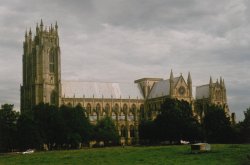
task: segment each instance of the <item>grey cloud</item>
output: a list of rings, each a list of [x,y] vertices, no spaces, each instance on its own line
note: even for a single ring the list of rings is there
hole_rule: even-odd
[[[250,17],[249,2],[242,0],[222,0],[218,1],[192,0],[140,0],[136,1],[130,0],[77,0],[73,1],[59,0],[50,1],[16,0],[2,0],[0,7],[0,75],[1,79],[0,98],[0,103],[9,102],[19,106],[19,85],[21,81],[22,42],[24,38],[25,29],[31,27],[34,32],[36,24],[42,17],[46,26],[58,20],[62,57],[62,78],[68,80],[107,81],[131,82],[142,77],[159,77],[168,78],[171,67],[174,71],[175,75],[184,74],[191,72],[194,86],[208,83],[210,74],[215,79],[221,76],[225,79],[228,91],[229,104],[232,112],[236,112],[242,120],[244,109],[249,106],[249,80],[250,75],[248,67],[250,63],[249,49],[250,37],[249,23]]]

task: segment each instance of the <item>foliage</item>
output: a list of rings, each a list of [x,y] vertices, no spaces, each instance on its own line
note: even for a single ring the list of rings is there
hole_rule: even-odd
[[[152,142],[150,143],[155,142],[156,142],[158,138],[157,135],[155,127],[156,127],[153,121],[149,120],[142,120],[140,123],[139,128],[139,132],[140,142],[141,144],[146,143],[147,143],[147,140],[149,140]]]
[[[250,143],[250,107],[245,111],[244,112],[244,116],[245,116],[244,120],[237,125],[238,130],[239,128],[239,133],[242,141],[240,142],[249,143]]]
[[[10,151],[16,148],[16,124],[19,114],[13,110],[14,105],[10,104],[5,104],[1,106],[0,113],[0,152],[3,152]]]
[[[34,120],[36,123],[40,132],[41,138],[42,139],[41,144],[46,144],[48,147],[48,149],[65,148],[78,148],[80,143],[87,142],[90,138],[90,131],[92,127],[87,119],[84,114],[84,110],[81,106],[71,107],[63,105],[58,109],[58,108],[52,105],[42,103],[38,105],[34,108]]]
[[[60,113],[63,119],[65,125],[64,128],[65,133],[65,137],[67,140],[67,144],[68,144],[74,148],[76,148],[78,145],[80,143],[89,141],[91,137],[90,133],[91,133],[93,128],[92,127],[89,122],[86,116],[85,117],[84,109],[80,106],[79,105],[73,108],[64,105],[60,107]]]
[[[212,105],[210,105],[206,113],[202,124],[205,131],[207,141],[209,142],[216,143],[228,143],[232,142],[233,132],[230,121],[230,119],[222,108],[218,106]]]
[[[105,144],[109,144],[109,142],[112,142],[113,144],[117,144],[119,139],[119,135],[117,130],[116,129],[115,125],[113,121],[110,117],[106,117],[100,120],[99,120],[94,129],[95,131],[95,136],[94,134],[96,140],[99,141],[104,141]]]
[[[140,126],[140,138],[147,138],[152,141],[168,141],[172,142],[173,141],[178,142],[181,140],[185,140],[192,141],[201,140],[201,129],[200,125],[197,120],[193,115],[191,106],[188,102],[181,100],[167,98],[162,105],[160,113],[154,121],[148,122],[143,122]]]
[[[38,130],[39,130],[36,124],[31,115],[24,113],[25,114],[21,114],[17,121],[17,128],[18,146],[20,150],[26,150],[30,148],[39,148],[39,144],[43,143],[41,141],[40,135]]]

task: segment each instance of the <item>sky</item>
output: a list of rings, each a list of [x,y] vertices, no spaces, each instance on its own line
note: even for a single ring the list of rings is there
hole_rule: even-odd
[[[35,33],[36,23],[43,19],[44,25],[49,26],[57,21],[59,30],[61,52],[62,80],[116,82],[132,82],[137,79],[145,77],[156,77],[168,79],[172,68],[175,77],[181,74],[187,79],[188,72],[192,73],[193,87],[209,83],[210,75],[215,82],[221,76],[225,81],[230,112],[235,112],[238,122],[244,118],[243,112],[250,106],[250,73],[248,68],[250,64],[250,1],[246,0],[141,0],[45,0],[0,0],[0,103],[12,103],[18,110],[20,106],[20,86],[22,82],[22,63],[23,45],[25,30],[30,28]]]

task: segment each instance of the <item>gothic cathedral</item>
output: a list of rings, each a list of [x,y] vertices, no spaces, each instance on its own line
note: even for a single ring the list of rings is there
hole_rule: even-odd
[[[99,120],[106,116],[111,117],[114,121],[122,142],[129,144],[138,142],[138,126],[141,120],[151,120],[155,119],[165,98],[174,98],[187,101],[191,104],[195,112],[196,107],[201,107],[205,104],[216,104],[224,107],[225,111],[229,113],[226,91],[224,80],[220,79],[220,83],[218,80],[214,83],[211,78],[208,84],[199,86],[194,90],[192,84],[191,74],[189,72],[186,80],[182,75],[175,77],[172,70],[168,79],[156,78],[142,78],[130,83],[118,83],[70,81],[61,81],[61,60],[57,22],[54,26],[44,27],[42,20],[40,24],[36,26],[36,32],[33,36],[31,29],[25,33],[25,40],[23,43],[23,82],[21,88],[21,113],[31,109],[36,105],[42,102],[59,106],[63,104],[71,106],[81,105],[85,110],[90,122],[94,124]],[[195,99],[193,96],[195,91]]]

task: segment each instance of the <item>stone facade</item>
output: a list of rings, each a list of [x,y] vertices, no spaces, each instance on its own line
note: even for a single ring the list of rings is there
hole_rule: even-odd
[[[50,26],[49,29],[44,29],[42,20],[40,26],[41,27],[36,26],[36,32],[33,38],[31,30],[30,29],[29,34],[25,33],[25,40],[23,44],[23,73],[23,84],[21,87],[21,111],[24,111],[33,107],[37,104],[41,102],[47,102],[58,105],[60,104],[61,82],[61,69],[60,49],[59,44],[58,27],[56,23],[55,27]]]
[[[196,95],[195,108],[197,115],[198,113],[200,117],[204,116],[204,112],[206,111],[206,105],[209,104],[214,104],[223,107],[223,108],[228,115],[229,115],[229,108],[227,102],[227,97],[225,84],[223,79],[221,77],[219,82],[217,78],[217,82],[213,82],[211,76],[210,79],[209,84],[207,84],[199,86],[196,87]],[[232,116],[231,120],[234,121],[235,121],[234,117]]]
[[[79,82],[61,81],[61,62],[58,29],[57,24],[48,28],[44,28],[42,20],[39,27],[37,24],[35,36],[33,38],[31,30],[25,33],[25,40],[23,44],[23,83],[21,87],[21,112],[25,112],[41,102],[53,104],[59,106],[62,104],[72,106],[80,105],[86,109],[86,115],[89,118],[90,122],[94,124],[103,117],[108,116],[114,120],[117,129],[121,138],[122,143],[132,144],[138,142],[138,126],[141,120],[151,120],[155,119],[165,98],[174,98],[187,101],[192,105],[195,113],[195,108],[204,103],[213,103],[224,106],[227,112],[229,112],[227,104],[226,91],[224,80],[221,79],[220,82],[213,83],[211,78],[209,84],[200,86],[196,88],[196,99],[193,98],[192,79],[189,73],[186,81],[182,75],[174,78],[172,70],[169,77],[170,78],[165,80],[161,78],[144,78],[136,80],[134,83],[114,83],[92,82]]]

